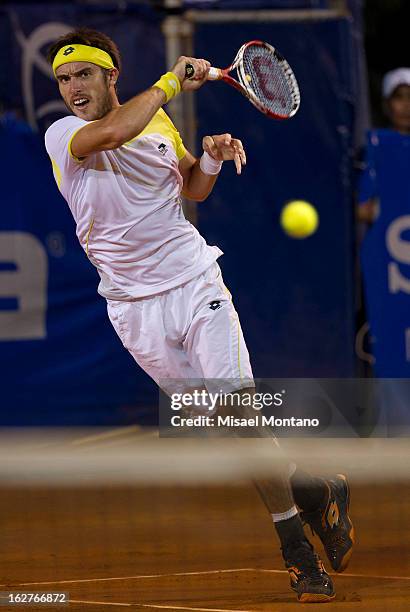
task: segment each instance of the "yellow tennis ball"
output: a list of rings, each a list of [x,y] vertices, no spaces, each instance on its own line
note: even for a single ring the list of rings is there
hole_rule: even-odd
[[[315,208],[308,202],[301,200],[296,200],[287,203],[282,209],[280,217],[280,223],[283,229],[290,237],[300,239],[305,238],[313,234],[316,230],[319,224],[319,217]]]

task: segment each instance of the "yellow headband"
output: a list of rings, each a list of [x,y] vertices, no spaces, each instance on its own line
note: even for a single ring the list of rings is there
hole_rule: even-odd
[[[107,69],[111,69],[115,67],[109,54],[98,48],[86,45],[78,44],[71,44],[61,48],[56,55],[52,65],[52,68],[55,76],[58,67],[64,64],[72,62],[89,62],[100,66]]]

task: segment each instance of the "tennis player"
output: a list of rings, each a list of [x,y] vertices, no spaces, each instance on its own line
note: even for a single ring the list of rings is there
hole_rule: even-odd
[[[180,195],[200,202],[209,195],[225,161],[233,161],[239,175],[247,160],[241,141],[228,134],[204,136],[202,155],[198,160],[185,148],[178,132],[162,107],[181,92],[197,90],[206,82],[210,64],[204,59],[180,57],[170,72],[163,75],[149,88],[124,104],[119,103],[116,86],[120,71],[120,55],[114,41],[95,30],[81,29],[66,34],[51,46],[48,55],[63,99],[71,114],[55,122],[47,131],[45,140],[58,188],[67,201],[76,222],[78,240],[101,277],[98,292],[107,299],[109,318],[124,345],[143,369],[169,394],[181,391],[176,381],[217,379],[225,382],[224,390],[252,391],[254,386],[251,365],[237,314],[223,282],[217,259],[223,253],[215,246],[209,246],[195,228],[183,217]],[[293,498],[289,478],[288,465],[284,465],[282,477],[270,482],[258,482],[257,486],[271,514],[282,545],[283,556],[291,578],[291,585],[301,601],[322,601],[334,598],[332,581],[305,535],[295,502],[307,513],[305,517],[321,538],[334,569],[342,572],[350,556],[353,534],[348,512],[349,494],[345,479],[340,477],[331,482],[313,478],[297,470],[292,476]],[[191,63],[195,71],[192,79],[185,78],[186,63]]]

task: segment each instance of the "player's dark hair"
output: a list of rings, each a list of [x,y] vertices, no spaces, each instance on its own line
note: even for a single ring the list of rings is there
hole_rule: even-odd
[[[120,71],[121,69],[121,56],[117,46],[110,37],[103,33],[86,27],[82,27],[69,32],[61,37],[50,46],[47,52],[47,61],[52,64],[56,55],[61,48],[70,44],[80,44],[92,46],[100,49],[109,54],[115,67]]]

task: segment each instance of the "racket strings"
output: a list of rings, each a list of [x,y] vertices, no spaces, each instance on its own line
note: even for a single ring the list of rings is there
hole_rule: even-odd
[[[299,104],[299,94],[296,83],[293,83],[293,74],[286,61],[271,49],[258,45],[250,45],[244,51],[240,68],[238,73],[243,85],[249,90],[250,88],[261,105],[276,115],[283,116],[288,116],[295,113]]]

